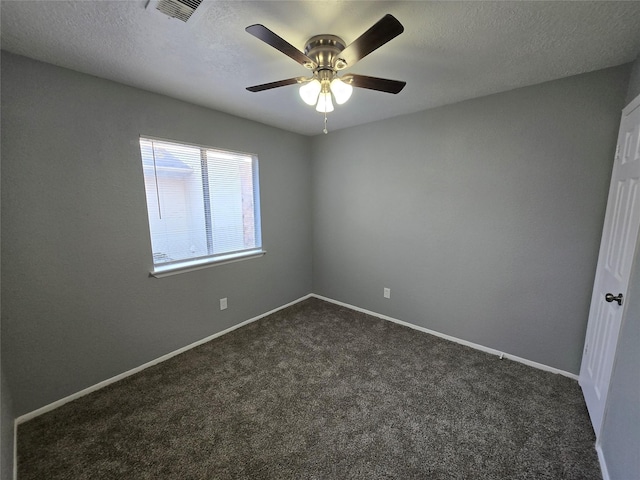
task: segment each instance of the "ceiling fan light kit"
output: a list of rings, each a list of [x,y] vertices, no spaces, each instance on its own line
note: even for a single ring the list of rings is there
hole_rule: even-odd
[[[316,106],[316,110],[323,113],[327,113],[333,111],[333,107],[331,99],[331,94],[338,105],[344,104],[351,96],[353,89],[351,85],[338,78],[336,73],[329,70],[322,70],[310,80],[305,81],[299,90],[300,96],[305,103],[311,106]]]
[[[319,95],[318,102],[316,107],[316,111],[323,113],[329,113],[334,111],[334,107],[332,101],[330,92],[324,92]]]
[[[330,83],[330,88],[335,98],[337,104],[340,105],[344,104],[351,96],[353,91],[353,87],[336,76]]]
[[[309,39],[303,53],[267,28],[260,24],[252,25],[246,28],[247,32],[288,56],[314,73],[311,77],[299,77],[248,87],[248,91],[257,92],[293,84],[300,84],[299,93],[303,101],[325,115],[325,127],[323,131],[327,133],[326,125],[327,121],[326,114],[334,111],[333,100],[339,105],[344,104],[352,96],[353,86],[395,94],[399,93],[407,82],[352,74],[339,77],[338,72],[352,66],[359,60],[397,36],[405,30],[397,19],[388,13],[347,47],[340,37],[333,35],[317,35]]]
[[[300,96],[305,103],[311,106],[315,105],[322,88],[320,82],[316,79],[312,79],[300,87],[299,92]]]

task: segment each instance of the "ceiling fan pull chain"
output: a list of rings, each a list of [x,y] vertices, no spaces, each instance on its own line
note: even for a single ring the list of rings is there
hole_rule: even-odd
[[[328,134],[327,125],[327,112],[324,112],[324,127],[323,132],[324,134]]]

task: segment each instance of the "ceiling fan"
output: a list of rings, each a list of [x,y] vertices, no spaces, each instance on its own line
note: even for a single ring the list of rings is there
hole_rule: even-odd
[[[348,74],[339,77],[338,72],[351,67],[358,61],[402,33],[405,27],[393,16],[388,13],[347,47],[340,37],[327,34],[313,36],[306,43],[304,53],[261,24],[252,25],[246,28],[247,32],[288,56],[312,72],[312,77],[296,77],[246,88],[253,93],[294,84],[301,84],[300,95],[305,103],[316,106],[316,110],[325,114],[325,126],[324,133],[327,133],[326,124],[326,114],[334,110],[332,96],[338,104],[344,104],[350,97],[354,86],[394,94],[399,93],[405,86],[406,82],[362,75]]]

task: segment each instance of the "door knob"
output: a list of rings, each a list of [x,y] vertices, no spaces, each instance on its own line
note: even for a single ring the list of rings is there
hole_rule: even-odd
[[[611,293],[607,293],[605,296],[605,300],[608,302],[616,302],[621,306],[623,302],[623,295],[624,294],[620,293],[616,296],[615,296]]]

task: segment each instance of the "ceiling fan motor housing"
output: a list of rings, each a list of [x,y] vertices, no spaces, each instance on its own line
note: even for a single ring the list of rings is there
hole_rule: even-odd
[[[347,67],[346,62],[338,56],[345,48],[345,42],[336,35],[317,35],[309,39],[305,47],[305,54],[317,64],[315,70],[313,64],[305,65],[305,67],[312,69],[316,72],[323,70],[330,70],[334,72]]]

